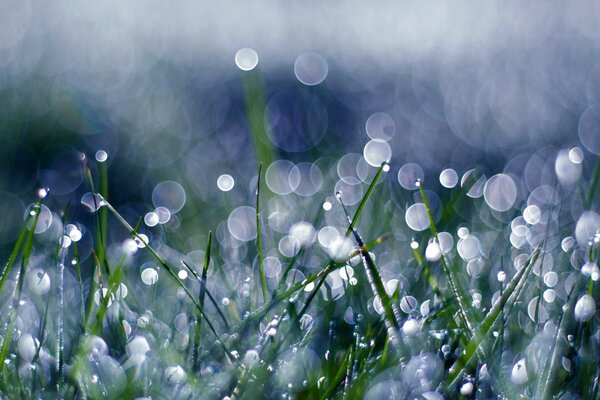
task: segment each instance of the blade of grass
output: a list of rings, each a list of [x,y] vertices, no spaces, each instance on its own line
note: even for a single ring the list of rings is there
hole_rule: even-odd
[[[539,256],[541,248],[537,248],[529,258],[527,262],[515,275],[504,291],[502,295],[492,307],[482,322],[474,336],[469,342],[461,355],[452,366],[446,379],[444,386],[448,388],[452,387],[457,384],[465,369],[479,348],[489,335],[496,320],[505,306],[512,306],[517,300],[533,267]]]
[[[13,333],[16,321],[16,313],[21,297],[22,290],[30,256],[31,254],[35,230],[39,217],[42,201],[40,198],[36,203],[33,210],[35,210],[33,217],[28,219],[31,224],[28,229],[22,254],[21,265],[17,279],[17,284],[12,296],[12,303],[9,314],[9,320],[6,331],[4,333],[2,340],[2,344],[0,347],[0,374],[2,374],[9,348],[12,341]]]
[[[263,304],[266,304],[268,302],[267,291],[267,284],[265,274],[264,272],[263,255],[261,237],[262,236],[261,227],[260,195],[261,177],[262,163],[260,163],[258,172],[256,192],[256,221],[257,237],[256,241],[258,262],[261,286],[262,290],[263,300]],[[268,312],[267,314],[267,319],[270,319]]]
[[[464,325],[471,337],[475,334],[474,326],[468,316],[466,304],[459,286],[458,280],[453,271],[449,268],[449,264],[447,261],[446,256],[443,251],[440,262],[445,273],[452,292],[458,305],[459,311],[459,315]],[[417,181],[417,185],[422,199],[426,209],[431,233],[440,249],[442,248],[439,239],[437,229],[435,225],[435,220],[432,213],[430,205],[421,181]]]
[[[205,320],[210,330],[215,336],[225,352],[232,361],[236,359],[231,353],[225,344],[221,339],[210,319],[206,315],[198,302],[187,286],[183,283],[174,270],[149,244],[145,238],[137,234],[133,228],[108,201],[102,199],[104,204],[119,221],[124,226],[144,244],[146,248],[175,281],[178,286],[182,288],[188,297]]]
[[[212,237],[212,232],[209,230],[208,239],[205,255],[202,276],[200,283],[199,296],[199,303],[203,310],[205,297],[207,276],[210,260]],[[192,359],[192,369],[194,372],[198,372],[200,366],[199,357],[200,344],[201,326],[202,316],[198,313],[197,313],[195,329],[193,350]]]
[[[399,345],[401,338],[399,334],[399,312],[391,300],[387,293],[381,277],[377,268],[369,252],[363,249],[364,244],[360,236],[354,227],[348,213],[339,193],[336,196],[342,207],[350,225],[351,231],[359,248],[360,253],[365,270],[366,275],[372,291],[375,296],[379,297],[383,307],[385,320],[389,338],[394,345]]]
[[[585,199],[585,208],[588,209],[592,204],[597,187],[600,181],[600,157],[596,157],[596,161],[594,171],[591,180],[590,186],[587,195]]]

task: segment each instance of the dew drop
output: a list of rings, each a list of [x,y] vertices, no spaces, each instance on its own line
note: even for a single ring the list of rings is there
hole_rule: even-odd
[[[102,150],[98,150],[95,154],[95,157],[96,161],[100,162],[104,162],[107,161],[108,157],[108,155],[106,151]]]
[[[249,71],[253,69],[257,66],[259,61],[257,52],[253,49],[249,48],[242,48],[236,52],[235,57],[235,63],[238,68],[243,71]]]
[[[514,384],[519,385],[524,384],[528,382],[528,378],[525,357],[516,362],[512,369],[511,374],[511,380]]]
[[[584,322],[587,321],[593,317],[596,311],[596,307],[595,300],[588,293],[579,298],[575,306],[574,313],[575,319],[580,322]]]

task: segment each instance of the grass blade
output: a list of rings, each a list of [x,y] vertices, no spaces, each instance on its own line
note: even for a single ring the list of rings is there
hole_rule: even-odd
[[[206,289],[207,274],[210,262],[210,256],[212,240],[212,232],[209,231],[207,244],[204,261],[202,276],[200,283],[199,296],[198,300],[201,307],[204,308],[204,304]],[[202,316],[198,313],[197,313],[194,337],[194,341],[192,359],[192,369],[195,373],[199,370],[200,364],[199,356],[200,342],[201,326]]]
[[[510,307],[516,302],[534,265],[538,258],[541,250],[538,247],[532,254],[525,265],[517,272],[500,297],[490,310],[480,325],[476,333],[467,345],[463,353],[451,367],[445,383],[445,388],[450,388],[457,384],[465,369],[481,345],[487,338],[496,320],[505,306]]]

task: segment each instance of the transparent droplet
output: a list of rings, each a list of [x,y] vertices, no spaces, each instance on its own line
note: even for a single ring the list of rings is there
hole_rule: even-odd
[[[164,375],[165,379],[169,385],[179,385],[185,382],[187,377],[186,373],[180,365],[176,365],[174,366],[170,366],[165,369]]]
[[[234,178],[230,175],[228,174],[223,174],[218,177],[217,182],[217,187],[222,191],[226,192],[232,190],[235,184]]]
[[[568,156],[570,161],[575,164],[580,164],[582,163],[584,158],[584,154],[581,148],[579,147],[574,147],[569,150]]]
[[[249,71],[253,69],[257,66],[259,60],[257,52],[253,49],[249,48],[242,48],[236,52],[235,59],[235,63],[238,68],[243,71]]]
[[[590,320],[594,315],[596,311],[596,304],[594,298],[587,293],[579,298],[575,306],[574,313],[575,319],[580,322],[584,322]]]
[[[158,278],[158,272],[153,268],[145,268],[141,273],[141,279],[143,283],[149,286],[153,285],[157,282]]]
[[[458,181],[458,175],[454,169],[448,168],[450,169],[445,169],[440,173],[439,180],[442,186],[446,187],[447,188],[453,188],[457,185]]]
[[[511,374],[511,380],[514,384],[519,385],[524,384],[528,382],[528,378],[526,366],[526,361],[524,357],[516,362],[512,369]]]
[[[95,157],[96,161],[101,162],[103,162],[107,161],[108,157],[108,155],[106,151],[104,150],[99,150],[95,153]]]
[[[101,207],[105,205],[104,199],[100,195],[95,193],[88,192],[83,195],[81,199],[81,203],[88,212],[95,212]]]

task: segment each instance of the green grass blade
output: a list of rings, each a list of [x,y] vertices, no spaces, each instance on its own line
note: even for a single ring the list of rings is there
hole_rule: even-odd
[[[462,354],[452,366],[446,379],[445,387],[450,388],[457,384],[465,369],[483,342],[487,339],[496,320],[505,306],[510,307],[516,302],[534,265],[538,258],[541,250],[538,247],[529,258],[527,263],[516,273],[511,281],[507,286],[499,300],[495,303],[481,323],[474,337],[470,340]]]
[[[257,181],[256,194],[256,221],[257,237],[256,241],[258,262],[261,286],[263,298],[263,304],[266,304],[268,302],[267,291],[267,284],[264,269],[263,259],[262,242],[261,235],[262,237],[261,224],[260,197],[261,176],[262,162],[259,166]],[[266,318],[269,319],[268,313]]]
[[[38,199],[34,208],[36,211],[33,217],[28,220],[32,222],[27,231],[24,245],[20,269],[15,290],[12,297],[12,305],[9,314],[9,322],[6,330],[3,336],[0,348],[0,374],[2,373],[10,345],[12,342],[13,333],[16,321],[16,314],[19,304],[25,276],[32,249],[35,228],[37,224],[39,217],[42,199]]]
[[[207,274],[210,262],[210,258],[212,239],[212,232],[209,231],[207,244],[204,261],[202,276],[200,283],[199,298],[199,303],[203,310],[204,304],[206,289]],[[192,369],[195,373],[199,370],[200,364],[199,355],[200,345],[201,325],[202,317],[198,312],[197,314],[195,328],[192,361]]]
[[[448,280],[448,284],[449,284],[459,309],[459,315],[464,325],[471,337],[475,334],[475,330],[473,322],[471,321],[467,312],[468,308],[465,301],[457,278],[450,267],[445,254],[442,251],[442,257],[440,258],[440,262]],[[419,182],[418,186],[421,197],[426,208],[431,233],[441,250],[441,247],[436,226],[435,225],[435,220],[432,213],[429,202],[422,184]]]
[[[361,200],[347,230],[345,236],[349,237],[352,232],[352,230],[356,225],[362,213],[364,208],[371,196],[383,172],[390,168],[388,162],[383,162],[379,168],[377,172],[364,195]]]

